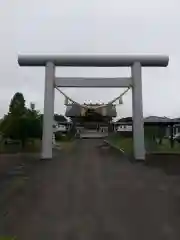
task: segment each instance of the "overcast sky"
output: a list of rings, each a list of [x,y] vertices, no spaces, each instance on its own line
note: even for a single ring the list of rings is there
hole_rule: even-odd
[[[93,0],[89,1],[79,0],[33,0],[29,1],[25,0],[0,0],[0,51],[1,55],[0,60],[0,116],[7,112],[10,100],[15,92],[19,91],[23,93],[27,102],[35,102],[37,108],[43,111],[44,75],[44,68],[20,68],[17,63],[17,57],[18,53],[41,53],[45,54],[72,53],[155,53],[168,54],[170,57],[170,62],[168,68],[153,68],[143,69],[143,103],[144,115],[154,115],[174,117],[180,116],[180,83],[178,71],[180,62],[180,5],[179,0],[111,0]],[[58,68],[56,72],[57,76],[93,76],[110,77],[127,76],[130,74],[130,70],[126,68],[99,68]],[[99,100],[106,102],[117,96],[124,89],[65,89],[66,93],[77,101],[82,102],[86,100],[90,100],[95,101]],[[128,116],[132,114],[131,91],[124,98],[124,104],[118,107],[118,116]],[[55,106],[55,112],[64,113],[64,98],[58,93],[56,93]]]

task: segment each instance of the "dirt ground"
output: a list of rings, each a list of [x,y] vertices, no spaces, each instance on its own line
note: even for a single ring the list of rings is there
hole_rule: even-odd
[[[54,152],[53,160],[49,161],[39,161],[37,159],[27,166],[16,168],[15,174],[1,181],[0,224],[0,236],[16,236],[18,240],[47,240],[51,239],[84,240],[107,240],[111,239],[134,240],[162,240],[180,240],[180,177],[179,173],[169,174],[159,166],[149,164],[137,163],[131,163],[122,154],[107,147],[100,147],[102,140],[86,139],[84,140],[77,140],[73,147],[59,151]],[[6,189],[10,189],[8,193]]]
[[[7,172],[15,166],[21,163],[23,158],[24,157],[20,154],[0,154],[0,178],[1,178],[5,175],[6,175]]]

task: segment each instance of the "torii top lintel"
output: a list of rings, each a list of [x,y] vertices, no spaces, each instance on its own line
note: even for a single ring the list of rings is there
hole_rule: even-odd
[[[165,67],[167,66],[169,61],[169,57],[166,55],[148,54],[150,55],[131,55],[109,54],[61,54],[59,55],[19,55],[18,58],[18,62],[20,66],[44,66],[49,62],[53,62],[56,66],[75,67],[127,67],[132,66],[134,62],[140,62],[141,66],[148,67]]]

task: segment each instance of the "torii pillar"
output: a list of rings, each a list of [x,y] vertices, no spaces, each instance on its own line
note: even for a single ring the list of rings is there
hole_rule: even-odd
[[[47,62],[45,68],[45,82],[44,101],[44,107],[43,126],[42,145],[42,151],[41,158],[44,159],[51,159],[52,157],[53,133],[54,113],[54,90],[55,83],[54,85],[55,75],[55,67],[53,63],[54,62]]]
[[[132,88],[132,100],[133,122],[133,143],[134,155],[135,159],[140,160],[144,160],[145,158],[145,153],[144,134],[144,127],[143,110],[142,91],[142,83],[141,70],[141,66],[140,62],[136,62],[132,65],[131,69],[132,75],[132,83],[133,81]]]

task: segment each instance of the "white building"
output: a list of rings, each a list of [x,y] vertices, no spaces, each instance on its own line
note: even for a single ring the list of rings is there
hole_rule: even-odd
[[[132,132],[132,126],[128,125],[122,125],[117,127],[117,132]]]

